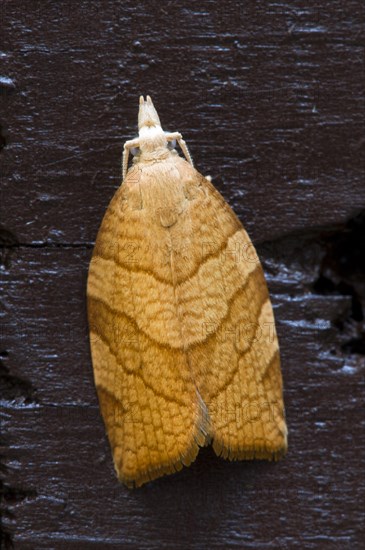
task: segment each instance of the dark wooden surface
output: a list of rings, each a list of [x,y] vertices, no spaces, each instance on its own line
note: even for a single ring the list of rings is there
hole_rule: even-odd
[[[365,286],[364,83],[363,74],[364,4],[359,0],[263,2],[244,1],[156,2],[3,0],[0,7],[1,209],[1,347],[2,537],[5,547],[20,549],[184,548],[281,548],[338,549],[363,547],[364,451],[364,321]],[[139,94],[151,94],[165,128],[183,133],[199,171],[210,176],[239,216],[257,246],[266,271],[276,315],[281,347],[289,437],[289,455],[277,464],[256,461],[231,463],[216,458],[210,449],[203,449],[191,467],[132,492],[117,483],[93,384],[85,306],[86,279],[93,243],[106,207],[119,183],[123,142],[135,135]]]

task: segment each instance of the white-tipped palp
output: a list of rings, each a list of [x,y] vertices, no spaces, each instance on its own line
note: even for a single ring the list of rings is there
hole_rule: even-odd
[[[139,104],[138,125],[139,131],[143,126],[150,127],[157,127],[155,126],[161,127],[160,119],[156,110],[153,104],[151,97],[148,94],[145,101],[143,97],[144,96],[140,96]]]

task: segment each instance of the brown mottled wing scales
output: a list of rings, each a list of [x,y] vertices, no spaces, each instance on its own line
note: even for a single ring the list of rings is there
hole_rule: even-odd
[[[262,268],[251,241],[234,213],[211,183],[200,175],[189,179],[190,167],[184,164],[182,168],[186,188],[192,199],[175,232],[174,250],[176,255],[177,286],[176,292],[182,313],[183,329],[188,349],[189,362],[198,390],[208,410],[210,421],[209,429],[215,453],[229,459],[247,459],[254,458],[277,459],[285,453],[287,446],[287,433],[284,415],[279,351],[272,308]],[[177,254],[182,234],[189,243],[190,256],[194,258],[196,265],[191,265]]]
[[[214,303],[226,303],[226,308],[218,308],[206,314],[204,336],[201,342],[191,348],[191,363],[194,367],[194,374],[200,394],[207,406],[210,419],[210,433],[213,439],[213,448],[217,454],[229,459],[279,459],[287,450],[287,433],[284,412],[279,350],[272,308],[262,268],[250,239],[233,212],[213,186],[206,179],[203,186],[209,198],[207,209],[200,218],[199,223],[215,226],[221,235],[212,246],[212,253],[202,257],[200,272],[206,279],[206,286],[214,292]]]
[[[119,477],[128,486],[138,486],[165,473],[171,473],[192,462],[206,438],[206,411],[193,381],[182,339],[178,308],[174,292],[171,258],[171,243],[168,228],[170,216],[174,216],[174,203],[180,204],[181,198],[175,188],[170,196],[164,191],[170,176],[158,181],[146,170],[137,179],[131,170],[109,206],[98,235],[88,277],[88,311],[94,375],[102,413],[113,452],[114,464]],[[172,212],[166,207],[166,201],[171,198]]]
[[[114,462],[119,478],[129,486],[140,485],[165,473],[170,473],[193,461],[199,449],[211,439],[216,453],[230,459],[257,458],[278,458],[286,451],[286,436],[278,346],[272,310],[262,270],[250,240],[233,212],[211,183],[175,153],[162,162],[138,164],[132,168],[110,204],[99,232],[90,268],[88,282],[88,308],[94,373],[101,408],[113,452]]]

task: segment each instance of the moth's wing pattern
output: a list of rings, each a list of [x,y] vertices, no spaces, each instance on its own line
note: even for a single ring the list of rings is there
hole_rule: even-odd
[[[177,155],[172,154],[163,162],[146,164],[132,168],[108,208],[98,235],[88,277],[88,308],[94,373],[102,412],[113,451],[114,462],[119,478],[129,486],[138,485],[193,462],[199,448],[211,439],[216,453],[230,459],[259,458],[279,458],[285,451],[287,445],[278,347],[272,310],[262,269],[251,242],[234,213],[211,183]]]
[[[115,467],[120,480],[130,487],[139,486],[166,473],[177,471],[194,460],[199,449],[206,441],[206,411],[193,380],[184,347],[174,291],[174,277],[171,264],[171,242],[168,228],[171,216],[165,184],[170,185],[168,173],[166,182],[150,176],[148,169],[136,171],[132,169],[110,203],[99,231],[89,271],[88,284],[88,311],[94,375],[101,409],[113,453]],[[173,213],[179,206],[182,197],[173,193],[170,202]]]
[[[236,216],[220,194],[210,182],[187,165],[179,163],[187,197],[193,197],[176,233],[174,251],[178,255],[178,244],[184,234],[184,241],[190,241],[187,247],[190,257],[194,259],[194,265],[189,265],[186,259],[176,258],[175,264],[182,267],[182,272],[177,274],[178,283],[176,292],[180,306],[188,351],[189,361],[198,390],[208,410],[210,422],[209,429],[215,453],[229,459],[249,459],[254,458],[277,459],[285,453],[287,446],[287,432],[284,414],[279,350],[272,308],[262,268],[250,239]]]

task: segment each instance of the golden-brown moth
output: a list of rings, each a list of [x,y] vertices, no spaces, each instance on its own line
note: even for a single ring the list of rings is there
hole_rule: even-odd
[[[279,352],[271,303],[261,266],[251,242],[237,217],[211,182],[194,168],[188,149],[180,133],[164,133],[151,99],[140,98],[138,121],[139,137],[125,143],[123,158],[123,181],[108,207],[98,234],[89,270],[87,292],[91,348],[94,376],[102,414],[112,449],[115,468],[119,479],[130,487],[139,486],[162,475],[176,471],[194,461],[201,446],[211,443],[216,454],[230,460],[253,459],[279,459],[287,450],[287,430],[285,422]],[[129,150],[135,153],[132,166],[128,169]],[[185,159],[173,148],[175,141],[180,145]]]

